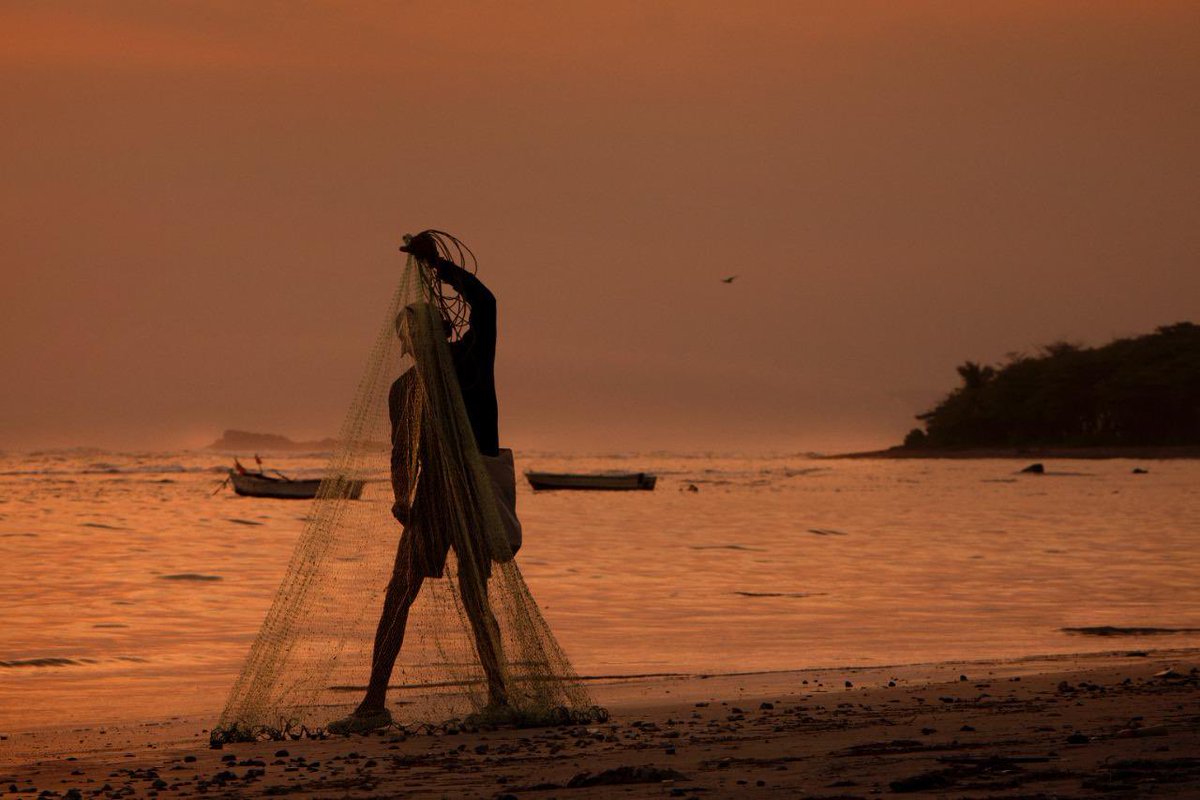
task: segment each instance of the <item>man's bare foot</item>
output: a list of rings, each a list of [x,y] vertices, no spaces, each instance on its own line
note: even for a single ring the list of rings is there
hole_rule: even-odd
[[[390,726],[393,721],[390,713],[386,708],[370,709],[359,708],[347,716],[329,723],[326,729],[329,733],[343,735],[368,733],[372,731]]]

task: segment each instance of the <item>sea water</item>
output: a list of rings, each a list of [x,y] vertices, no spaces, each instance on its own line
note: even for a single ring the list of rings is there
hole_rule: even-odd
[[[1106,638],[1067,630],[1103,626],[1200,630],[1200,461],[1051,461],[1045,475],[1016,474],[1022,463],[1004,460],[822,460],[801,456],[630,455],[586,456],[517,452],[518,471],[649,471],[660,476],[654,492],[534,492],[521,480],[518,503],[526,538],[517,560],[546,617],[582,676],[725,672],[906,663],[1200,645],[1197,631]],[[76,723],[217,713],[265,613],[309,509],[308,502],[241,498],[221,486],[230,459],[208,452],[122,454],[90,451],[0,455],[0,733]],[[320,475],[323,456],[272,456],[268,465],[298,478]]]

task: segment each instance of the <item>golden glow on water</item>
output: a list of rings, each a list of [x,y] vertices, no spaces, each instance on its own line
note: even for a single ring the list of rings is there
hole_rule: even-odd
[[[551,624],[582,675],[755,670],[844,665],[875,665],[1163,646],[1195,646],[1198,634],[1112,639],[1063,633],[1062,628],[1091,626],[1200,627],[1199,555],[1193,539],[1200,526],[1200,465],[1193,461],[1150,462],[1147,475],[1132,475],[1129,461],[1049,462],[1047,476],[1016,476],[1013,461],[814,461],[803,458],[698,458],[673,456],[586,458],[518,454],[518,468],[570,471],[609,469],[653,470],[661,476],[655,493],[533,493],[521,485],[519,507],[527,534],[518,562]],[[5,611],[0,648],[0,730],[211,711],[215,714],[266,609],[307,511],[307,503],[236,498],[226,490],[212,496],[224,458],[197,452],[135,456],[95,453],[5,457],[0,463],[0,605]],[[320,471],[320,458],[278,458],[272,465],[299,474]],[[65,658],[71,663],[22,663]]]

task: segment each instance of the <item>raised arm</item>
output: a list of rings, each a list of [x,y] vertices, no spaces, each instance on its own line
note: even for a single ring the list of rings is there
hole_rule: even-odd
[[[481,334],[489,332],[494,336],[496,324],[496,301],[494,295],[476,276],[448,260],[438,257],[431,262],[437,274],[438,278],[458,292],[469,306],[470,312],[468,320],[471,330]]]
[[[440,280],[455,289],[470,308],[468,322],[472,331],[483,338],[494,340],[496,325],[496,301],[494,296],[476,276],[441,256],[435,239],[427,231],[407,238],[405,244],[399,250],[409,253],[432,268]]]

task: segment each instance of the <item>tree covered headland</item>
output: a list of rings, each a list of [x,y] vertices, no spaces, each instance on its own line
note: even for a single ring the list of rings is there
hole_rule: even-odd
[[[1044,346],[1036,356],[1010,355],[1007,363],[993,367],[968,361],[956,369],[963,382],[931,410],[916,416],[925,424],[905,437],[906,448],[1002,447],[1007,446],[1105,446],[1200,445],[1200,326],[1186,322],[1158,328],[1153,334],[1117,340],[1101,347],[1089,348],[1063,342]]]

